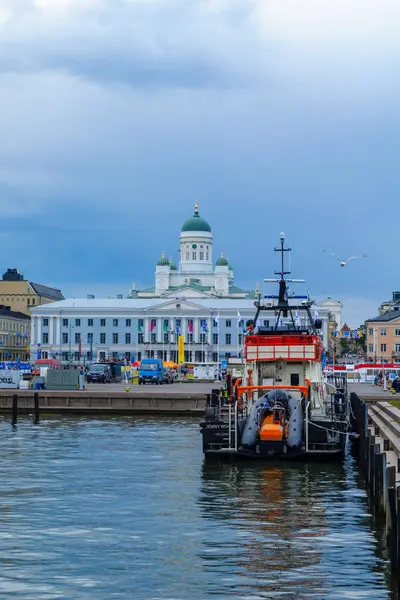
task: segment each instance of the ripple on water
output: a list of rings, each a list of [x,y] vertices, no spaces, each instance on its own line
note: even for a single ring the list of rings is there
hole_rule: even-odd
[[[0,564],[0,595],[29,600],[64,598],[96,599],[129,598],[152,600],[201,600],[208,598],[318,600],[390,598],[386,583],[387,565],[380,555],[364,490],[359,487],[356,470],[350,456],[343,465],[272,464],[210,465],[203,462],[198,424],[194,420],[141,418],[91,420],[77,419],[44,420],[38,428],[22,421],[14,432],[6,422],[0,420]]]

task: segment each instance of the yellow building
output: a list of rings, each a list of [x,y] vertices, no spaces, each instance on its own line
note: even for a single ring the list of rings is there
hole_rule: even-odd
[[[32,282],[24,279],[23,275],[16,269],[8,269],[0,282],[0,304],[15,312],[23,313],[30,316],[31,307],[37,306],[65,299],[60,290]]]
[[[19,358],[23,361],[29,358],[30,322],[30,317],[24,313],[20,312],[15,312],[5,308],[4,306],[0,306],[0,361],[13,361]]]
[[[400,359],[400,310],[392,310],[372,319],[367,320],[365,324],[367,340],[367,357],[374,362],[381,362],[383,360],[390,362],[394,360],[397,361]]]

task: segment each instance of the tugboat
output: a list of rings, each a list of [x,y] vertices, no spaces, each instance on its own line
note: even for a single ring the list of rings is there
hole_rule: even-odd
[[[280,237],[280,247],[274,249],[281,254],[281,270],[274,273],[280,278],[263,280],[278,283],[279,290],[277,295],[263,296],[258,292],[254,318],[246,323],[244,342],[244,354],[243,375],[234,381],[228,376],[225,389],[213,390],[207,401],[204,420],[200,425],[203,442],[203,452],[207,458],[227,456],[234,458],[252,458],[256,459],[277,458],[343,457],[350,423],[350,413],[346,377],[336,375],[330,383],[325,381],[323,372],[325,353],[322,338],[322,322],[315,309],[312,315],[312,302],[308,296],[296,296],[288,284],[305,282],[287,278],[291,271],[285,271],[284,256],[292,249],[284,247],[284,233]],[[260,314],[268,313],[270,326],[261,326]]]

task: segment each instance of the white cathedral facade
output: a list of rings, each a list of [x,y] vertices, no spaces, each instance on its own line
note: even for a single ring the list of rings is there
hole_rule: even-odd
[[[213,252],[213,238],[210,225],[200,216],[197,204],[193,214],[182,226],[180,236],[180,260],[177,266],[163,254],[156,265],[155,280],[153,287],[140,290],[132,289],[127,297],[68,299],[32,308],[31,358],[35,358],[34,351],[40,349],[43,357],[55,357],[65,361],[80,362],[123,358],[139,360],[148,356],[177,361],[178,337],[183,336],[185,344],[185,362],[218,362],[224,359],[242,356],[244,339],[242,324],[255,317],[255,291],[244,290],[235,285],[233,268],[222,254],[214,263]],[[316,305],[323,324],[324,344],[328,344],[329,326],[333,314],[335,322],[340,323],[342,304],[330,298]],[[268,317],[263,322],[264,326],[273,326]]]
[[[226,258],[222,254],[217,260],[214,268],[213,255],[213,237],[210,226],[207,221],[200,216],[198,206],[196,203],[193,216],[183,223],[180,235],[180,259],[178,268],[172,260],[168,260],[163,253],[156,266],[155,286],[141,291],[132,291],[131,297],[144,298],[153,298],[179,294],[187,298],[248,298],[251,293],[234,285],[234,271]]]

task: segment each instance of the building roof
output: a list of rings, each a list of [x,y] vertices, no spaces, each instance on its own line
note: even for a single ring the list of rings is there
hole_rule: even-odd
[[[392,310],[385,313],[374,318],[369,319],[365,322],[387,322],[391,321],[395,319],[399,319],[400,317],[400,310]]]
[[[209,224],[201,217],[200,217],[198,209],[198,205],[196,203],[193,216],[187,220],[185,222],[182,227],[181,232],[189,232],[193,231],[194,232],[200,231],[211,232],[211,228]]]
[[[0,308],[0,317],[9,317],[9,318],[25,320],[30,321],[30,316],[24,313],[17,311],[13,311],[5,309]]]
[[[53,288],[40,284],[29,282],[29,285],[33,288],[34,292],[40,296],[50,298],[56,300],[64,300],[64,296],[59,289]]]

